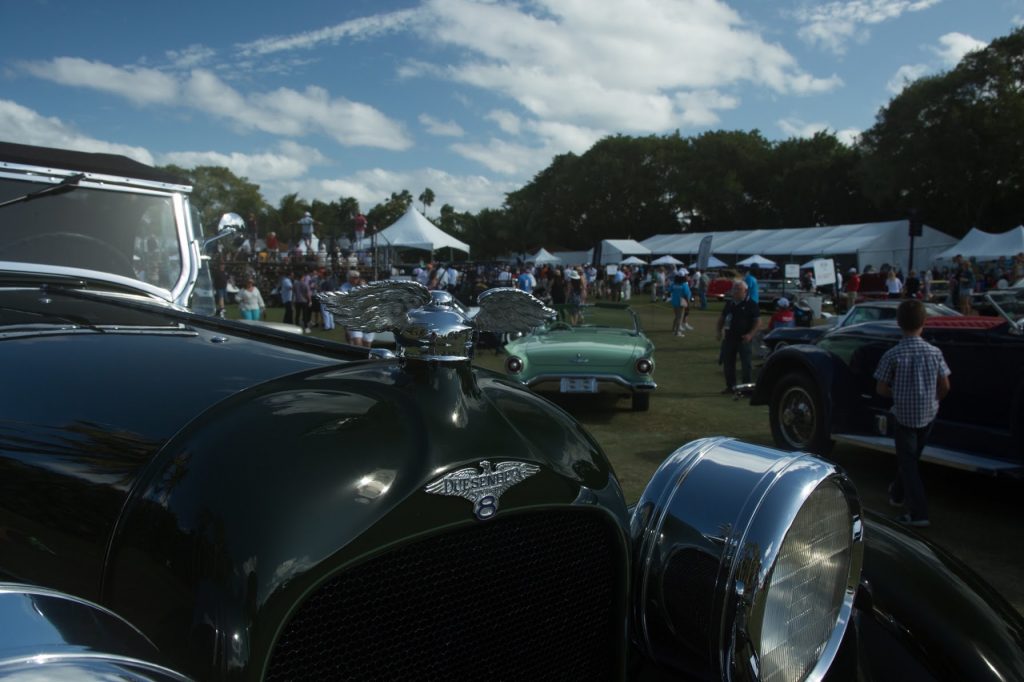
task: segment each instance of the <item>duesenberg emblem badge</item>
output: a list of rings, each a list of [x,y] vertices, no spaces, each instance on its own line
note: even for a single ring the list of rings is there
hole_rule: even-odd
[[[529,463],[514,461],[502,462],[493,467],[489,461],[480,461],[480,468],[468,467],[449,473],[427,485],[425,491],[432,494],[463,497],[473,503],[474,513],[478,520],[487,520],[496,514],[499,498],[505,491],[539,471],[539,466]]]

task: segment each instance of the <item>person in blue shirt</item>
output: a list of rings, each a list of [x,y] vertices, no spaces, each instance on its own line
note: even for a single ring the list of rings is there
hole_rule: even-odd
[[[758,282],[752,271],[757,269],[757,265],[753,264],[750,268],[742,268],[740,272],[743,272],[743,280],[747,286],[748,298],[756,304],[759,302],[759,293]]]
[[[677,274],[669,291],[671,303],[674,310],[674,318],[672,331],[675,336],[684,337],[683,330],[691,330],[694,328],[686,322],[689,310],[689,301],[693,297],[685,275]]]

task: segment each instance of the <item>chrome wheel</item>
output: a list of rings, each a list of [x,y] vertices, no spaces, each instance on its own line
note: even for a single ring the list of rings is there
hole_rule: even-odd
[[[789,446],[795,449],[806,449],[814,438],[817,418],[815,400],[803,386],[791,385],[782,394],[779,405],[778,420],[781,434]]]

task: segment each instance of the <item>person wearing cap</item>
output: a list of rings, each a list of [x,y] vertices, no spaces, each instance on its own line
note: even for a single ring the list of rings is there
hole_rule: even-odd
[[[303,217],[297,221],[301,228],[302,241],[304,242],[307,254],[312,252],[312,240],[314,228],[314,225],[318,223],[311,215],[310,211],[306,211]]]
[[[851,267],[848,273],[849,275],[845,285],[846,297],[846,311],[855,306],[861,284],[861,280],[856,267]]]
[[[785,297],[780,297],[776,303],[777,307],[769,323],[769,329],[773,329],[781,327],[795,327],[795,315],[790,305],[790,301]]]

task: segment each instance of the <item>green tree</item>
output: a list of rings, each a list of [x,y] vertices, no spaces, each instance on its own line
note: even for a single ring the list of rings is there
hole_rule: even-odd
[[[186,178],[192,185],[191,202],[199,211],[206,234],[212,234],[223,214],[227,212],[235,212],[247,220],[253,215],[259,220],[266,217],[270,208],[261,195],[259,185],[249,182],[247,178],[237,176],[225,167],[215,166],[198,166],[190,170],[170,165],[162,167],[168,171]]]
[[[917,208],[925,222],[960,237],[973,226],[1001,230],[1020,224],[1024,211],[1024,60],[1024,27],[994,41],[984,49],[966,55],[951,72],[915,80],[878,113],[874,126],[861,136],[864,160],[860,171],[865,190],[879,206],[898,213]]]
[[[427,208],[432,205],[435,200],[435,195],[432,189],[428,187],[419,195],[418,199],[423,206],[423,213],[426,214]]]

